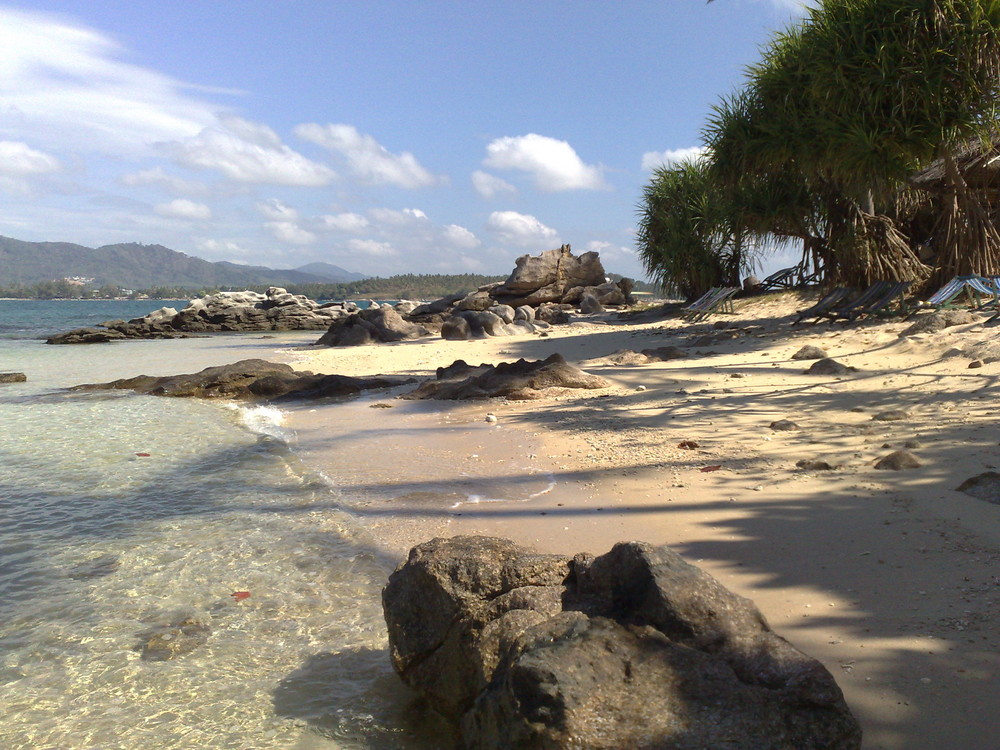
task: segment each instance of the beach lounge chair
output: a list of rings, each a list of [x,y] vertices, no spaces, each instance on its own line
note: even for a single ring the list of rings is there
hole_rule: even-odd
[[[787,288],[789,289],[794,287],[794,277],[798,270],[797,265],[779,270],[764,279],[757,288],[758,291],[765,292],[781,288]]]
[[[884,282],[877,282],[871,286],[857,299],[847,305],[833,310],[828,313],[829,318],[850,322],[864,316],[875,315],[885,316],[904,313],[906,309],[904,297],[906,291],[912,282]],[[893,301],[898,299],[899,304],[898,310],[890,310]]]
[[[959,298],[964,298],[969,307],[983,307],[981,301],[977,295],[984,295],[995,301],[998,295],[991,285],[989,279],[973,275],[954,277],[924,301],[918,302],[917,307],[911,315],[926,309],[948,309],[956,307]]]
[[[733,312],[731,297],[740,290],[740,287],[713,287],[700,298],[683,309],[682,317],[693,322],[701,320],[716,312]]]
[[[798,312],[796,318],[791,325],[796,325],[805,320],[816,318],[817,321],[823,317],[826,312],[845,302],[855,291],[852,288],[846,287],[837,287],[829,292],[813,305],[810,307]]]
[[[1000,308],[1000,277],[969,276],[967,283],[968,287],[978,294],[987,297],[987,301],[978,303],[977,309],[986,309],[992,307]]]

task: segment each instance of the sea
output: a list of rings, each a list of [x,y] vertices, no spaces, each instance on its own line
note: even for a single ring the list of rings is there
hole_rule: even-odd
[[[144,374],[179,374],[250,357],[293,358],[296,350],[316,339],[316,333],[218,335],[201,338],[55,346],[43,342],[51,334],[112,319],[136,318],[164,305],[179,307],[185,302],[137,301],[0,301],[0,372],[25,372],[26,383],[0,384],[0,747],[7,749],[182,748],[450,748],[451,740],[391,670],[379,594],[395,562],[384,557],[362,523],[345,509],[334,478],[312,472],[296,457],[293,438],[277,409],[112,392],[74,392],[70,386]],[[164,661],[156,658],[175,645],[179,656]]]

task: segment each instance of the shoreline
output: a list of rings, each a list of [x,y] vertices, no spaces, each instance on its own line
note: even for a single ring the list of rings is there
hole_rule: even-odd
[[[548,334],[462,341],[423,340],[345,349],[295,349],[284,352],[295,368],[349,375],[428,375],[460,358],[472,364],[561,354],[614,384],[596,392],[562,391],[538,401],[412,402],[377,394],[346,403],[294,407],[286,424],[297,434],[296,452],[306,465],[341,479],[347,510],[363,520],[393,559],[401,559],[412,545],[437,536],[480,534],[502,536],[547,553],[606,552],[618,540],[668,544],[735,592],[753,599],[776,631],[828,666],[864,727],[866,750],[991,746],[995,741],[990,708],[1000,686],[1000,507],[955,491],[961,481],[1000,464],[992,407],[998,392],[995,364],[969,370],[970,357],[949,352],[993,335],[979,323],[899,339],[905,321],[790,327],[790,314],[806,305],[796,294],[784,294],[738,301],[735,314],[692,325],[674,319],[645,323],[617,323],[608,316],[549,329]],[[585,363],[623,348],[636,350],[670,345],[683,346],[691,358],[634,366]],[[790,358],[804,344],[824,346],[832,357],[859,370],[841,377],[802,374],[810,362]],[[923,467],[896,472],[874,470],[873,461],[910,441]],[[825,460],[839,469],[806,471],[795,466],[798,460]],[[908,415],[899,421],[875,421],[874,415],[893,408]],[[801,429],[780,433],[768,425],[785,418]],[[498,416],[495,425],[484,422],[487,411]],[[679,447],[684,440],[699,443],[694,450]]]

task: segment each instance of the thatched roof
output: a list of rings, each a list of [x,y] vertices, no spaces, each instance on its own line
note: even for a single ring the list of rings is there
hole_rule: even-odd
[[[1000,188],[1000,144],[985,145],[978,141],[974,141],[967,144],[956,152],[955,157],[958,168],[969,187],[976,190]],[[943,190],[946,184],[944,159],[938,159],[922,170],[909,177],[908,181],[911,186],[923,190],[934,192]]]

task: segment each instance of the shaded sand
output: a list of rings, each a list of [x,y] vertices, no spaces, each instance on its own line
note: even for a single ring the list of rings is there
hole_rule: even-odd
[[[1000,720],[995,715],[1000,693],[1000,506],[955,491],[965,479],[1000,467],[1000,430],[997,425],[1000,363],[969,369],[970,358],[955,351],[995,340],[1000,329],[974,323],[899,340],[902,321],[790,327],[791,313],[809,303],[792,293],[736,302],[736,314],[697,324],[669,321],[621,325],[608,315],[536,335],[465,342],[430,340],[357,348],[298,352],[296,367],[346,375],[426,374],[461,357],[471,364],[541,358],[556,352],[615,383],[604,391],[563,391],[536,402],[409,402],[384,393],[341,404],[298,406],[289,418],[305,462],[337,479],[345,505],[374,530],[387,552],[401,558],[410,546],[435,536],[474,533],[504,536],[545,551],[603,553],[621,539],[667,544],[761,607],[774,629],[831,669],[864,728],[866,749],[1000,748]],[[639,350],[676,345],[690,357],[631,367],[593,362],[621,349]],[[858,370],[842,376],[805,375],[811,362],[791,359],[807,343]],[[902,471],[875,470],[876,459],[907,447],[923,465]],[[801,470],[799,460],[826,461],[834,470]],[[790,419],[800,429],[777,432],[769,424]],[[892,421],[872,418],[886,411],[904,412]]]

